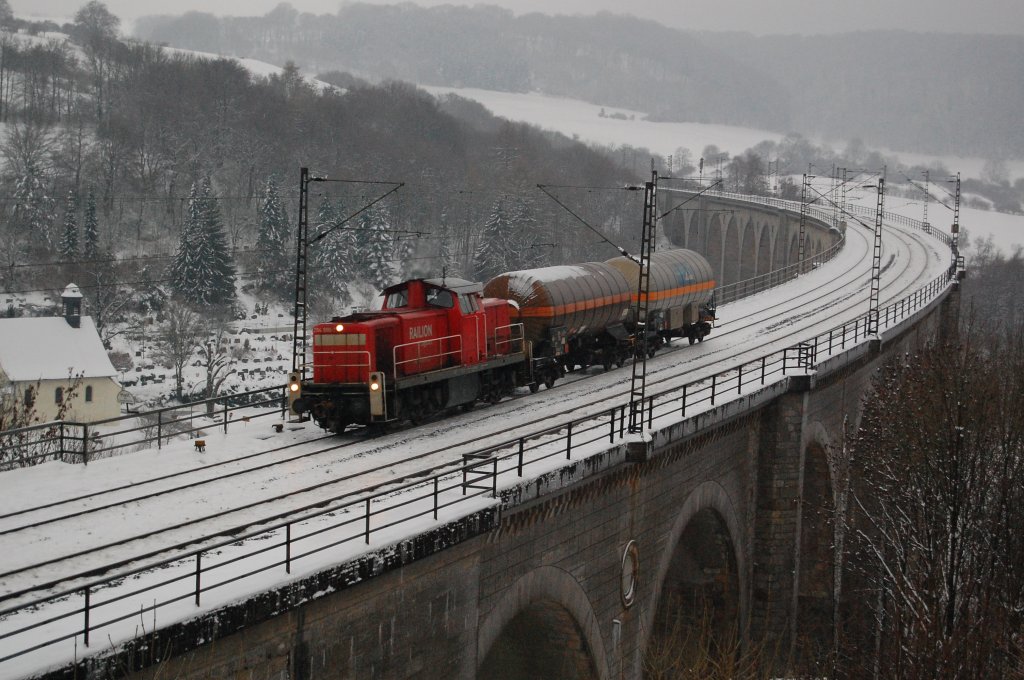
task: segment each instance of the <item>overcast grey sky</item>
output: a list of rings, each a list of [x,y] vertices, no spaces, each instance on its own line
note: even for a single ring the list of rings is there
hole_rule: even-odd
[[[1024,34],[1024,2],[1020,0],[826,0],[630,0],[435,0],[417,0],[416,4],[431,6],[442,4],[494,4],[520,12],[538,11],[550,14],[588,14],[603,11],[632,14],[677,27],[696,30],[737,30],[758,33],[829,33],[890,28],[917,31]],[[224,14],[264,14],[278,4],[279,0],[107,0],[108,7],[125,21],[145,14],[178,13],[192,10]],[[12,7],[19,16],[34,14],[53,18],[70,16],[87,0],[11,0]],[[339,0],[292,0],[291,4],[302,12],[333,13],[341,6]],[[377,4],[397,4],[392,0],[365,0]]]

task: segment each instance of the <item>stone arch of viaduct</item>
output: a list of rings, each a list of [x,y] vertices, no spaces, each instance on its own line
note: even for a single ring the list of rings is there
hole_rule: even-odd
[[[799,251],[799,214],[769,206],[761,206],[714,196],[698,198],[693,208],[670,212],[661,223],[662,234],[673,244],[700,252],[708,258],[720,286],[752,278],[797,263]],[[805,235],[805,258],[811,258],[832,246],[840,234],[818,220],[808,219]]]

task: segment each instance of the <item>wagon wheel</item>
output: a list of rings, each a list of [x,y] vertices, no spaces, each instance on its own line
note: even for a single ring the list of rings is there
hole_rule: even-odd
[[[529,389],[531,393],[535,393],[539,391],[540,384],[536,382],[532,382],[528,384]]]

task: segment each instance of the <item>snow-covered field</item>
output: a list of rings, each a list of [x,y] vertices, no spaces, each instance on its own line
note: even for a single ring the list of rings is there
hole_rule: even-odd
[[[663,156],[671,155],[679,147],[687,147],[695,158],[707,144],[713,144],[734,156],[764,140],[779,141],[784,134],[752,128],[712,124],[657,122],[646,121],[644,112],[606,107],[572,99],[535,93],[513,93],[467,88],[420,86],[435,95],[452,94],[478,101],[498,116],[517,121],[525,122],[597,145],[613,147],[624,145],[647,148]],[[941,162],[953,172],[959,171],[968,177],[980,177],[986,160],[974,157],[939,156],[883,150],[885,154],[894,153],[906,164]],[[1024,176],[1024,159],[1007,161],[1007,166],[1012,180]],[[847,142],[814,140],[841,151]],[[598,116],[603,107],[606,114],[623,113],[626,119]]]

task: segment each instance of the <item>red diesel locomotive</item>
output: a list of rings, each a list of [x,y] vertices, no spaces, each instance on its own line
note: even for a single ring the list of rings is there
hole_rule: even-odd
[[[308,412],[322,428],[339,433],[348,425],[404,420],[415,422],[445,409],[471,404],[478,400],[495,402],[513,393],[526,358],[521,324],[510,322],[511,305],[505,300],[482,297],[483,285],[459,279],[413,279],[385,289],[381,311],[357,313],[314,326],[312,380],[299,385],[294,381],[289,385],[292,412],[301,415]]]
[[[675,336],[702,342],[714,320],[714,282],[708,260],[691,250],[671,249],[652,254],[646,320],[635,319],[637,263],[620,257],[605,262],[527,270],[498,275],[485,286],[460,279],[413,279],[385,289],[382,309],[333,319],[312,328],[312,379],[300,382],[293,377],[289,384],[290,410],[299,416],[310,414],[322,428],[339,433],[349,425],[408,420],[415,423],[450,408],[469,405],[478,400],[496,402],[522,385],[536,392],[541,382],[550,387],[568,371],[597,364],[608,369],[634,356],[644,333],[650,355]]]

